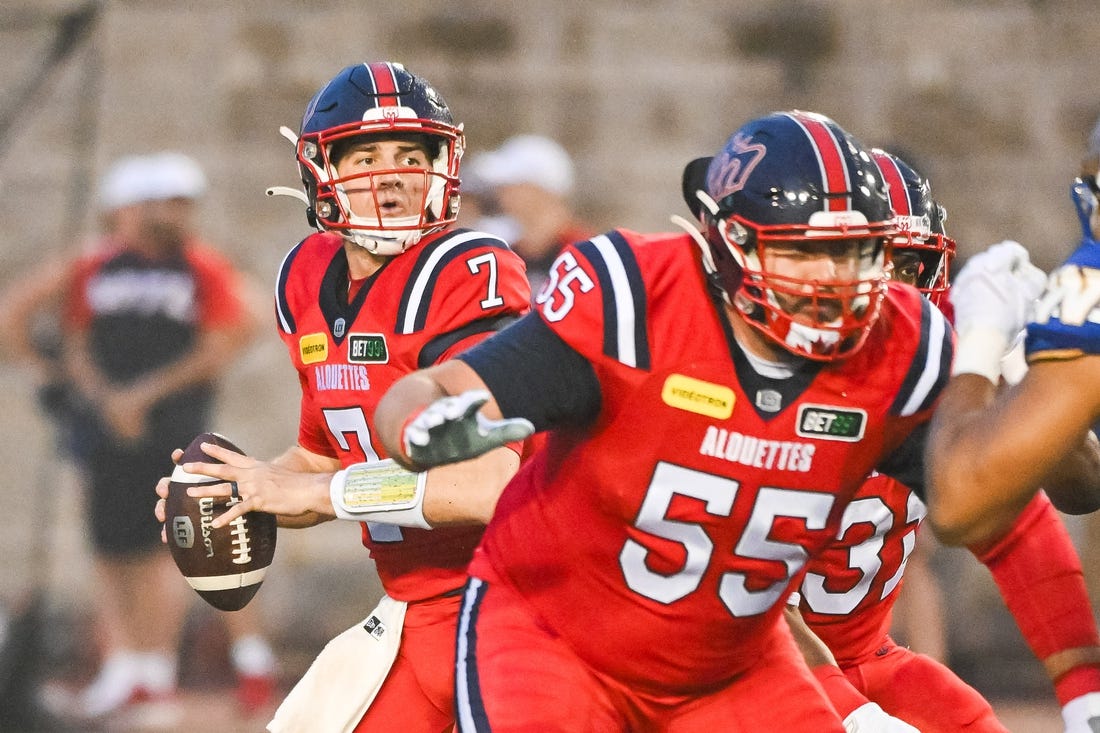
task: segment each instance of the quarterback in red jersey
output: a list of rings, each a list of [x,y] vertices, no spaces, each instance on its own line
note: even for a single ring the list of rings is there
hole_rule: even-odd
[[[926,656],[898,646],[889,635],[892,612],[920,523],[928,512],[921,498],[895,477],[877,474],[868,479],[847,508],[838,540],[808,563],[800,594],[793,598],[808,628],[825,643],[839,668],[825,663],[813,669],[842,716],[870,700],[925,733],[1005,733],[989,703],[945,666]],[[1079,559],[1068,534],[1049,499],[1040,492],[1011,528],[988,542],[969,548],[991,571],[1027,642],[1048,670],[1062,706],[1081,706],[1082,697],[1100,691],[1100,646]],[[872,151],[887,183],[900,230],[893,247],[893,279],[912,284],[942,310],[948,305],[949,267],[956,245],[944,232],[945,211],[932,197],[929,182],[898,157],[877,149]],[[1088,728],[1074,728],[1067,713],[1067,730],[1087,733]],[[941,703],[929,706],[930,697]]]
[[[889,283],[884,268],[893,223],[881,174],[860,144],[826,116],[796,111],[756,118],[738,129],[709,163],[699,199],[703,233],[641,235],[621,228],[564,249],[532,314],[454,360],[399,380],[379,405],[375,423],[390,454],[411,468],[466,458],[512,437],[512,428],[548,430],[546,446],[508,484],[470,567],[458,642],[456,703],[461,730],[699,731],[845,730],[800,657],[782,617],[784,602],[800,579],[806,561],[836,535],[844,507],[866,475],[920,449],[922,430],[948,373],[953,341],[945,318],[915,290]]]
[[[522,262],[502,240],[480,232],[452,228],[458,208],[459,164],[465,137],[441,97],[427,82],[396,63],[380,62],[348,66],[322,88],[307,107],[295,146],[311,223],[321,229],[290,250],[279,269],[276,296],[277,323],[302,387],[298,444],[269,464],[212,447],[206,452],[226,464],[187,463],[184,469],[234,482],[191,492],[195,495],[237,495],[243,500],[219,520],[219,525],[248,510],[276,513],[282,526],[305,526],[333,516],[363,522],[363,544],[369,549],[387,595],[369,617],[331,643],[283,703],[268,729],[275,731],[322,730],[382,731],[401,721],[402,730],[436,732],[453,727],[453,641],[466,568],[501,489],[519,465],[518,446],[505,447],[469,463],[413,475],[386,459],[374,425],[375,406],[386,389],[402,375],[450,357],[508,324],[529,309],[530,292]]]

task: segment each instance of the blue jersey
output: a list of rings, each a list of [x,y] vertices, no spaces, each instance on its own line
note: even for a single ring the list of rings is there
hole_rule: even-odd
[[[1027,327],[1026,351],[1029,361],[1075,358],[1082,355],[1100,354],[1100,242],[1087,237],[1066,262],[1051,274],[1046,289],[1037,306],[1035,318]]]

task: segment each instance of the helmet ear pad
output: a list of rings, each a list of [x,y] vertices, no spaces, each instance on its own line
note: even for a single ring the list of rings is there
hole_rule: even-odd
[[[743,262],[727,240],[724,231],[726,225],[718,218],[703,207],[703,219],[706,224],[706,238],[710,246],[711,256],[714,264],[717,283],[732,302],[735,294],[743,286]],[[741,251],[750,251],[755,245],[755,235],[749,230],[749,236]]]
[[[697,192],[706,190],[706,173],[714,156],[707,156],[694,159],[685,166],[682,176],[682,196],[688,208],[696,219],[702,221],[706,208],[699,199]]]
[[[694,217],[704,225],[706,239],[715,271],[708,272],[708,277],[712,284],[727,294],[730,299],[740,286],[742,279],[742,267],[724,240],[720,231],[718,220],[700,198],[699,193],[706,191],[706,174],[714,156],[705,156],[690,161],[685,167],[682,174],[681,190],[684,201]]]

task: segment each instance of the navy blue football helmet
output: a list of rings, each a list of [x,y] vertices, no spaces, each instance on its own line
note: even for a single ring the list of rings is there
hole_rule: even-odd
[[[361,63],[343,69],[314,96],[305,110],[298,137],[296,153],[306,195],[311,223],[319,229],[334,231],[379,255],[397,254],[420,241],[422,236],[454,223],[458,210],[459,164],[465,144],[461,125],[456,125],[443,98],[423,79],[394,62]],[[365,217],[352,213],[345,190],[347,181],[407,171],[374,171],[340,179],[335,172],[334,144],[365,135],[387,137],[412,136],[427,143],[431,152],[431,170],[425,170],[425,192],[419,216],[385,217],[380,214]]]
[[[956,242],[945,234],[946,210],[932,198],[930,183],[905,162],[895,155],[877,148],[872,150],[872,155],[886,182],[891,205],[895,213],[898,233],[894,238],[892,255],[894,279],[913,284],[937,306],[944,309],[950,285],[949,278],[950,266],[956,252]]]
[[[846,357],[861,347],[879,314],[888,276],[885,264],[894,224],[884,181],[869,152],[830,118],[815,113],[791,111],[759,117],[738,128],[714,157],[695,160],[685,168],[683,186],[686,202],[704,225],[707,246],[703,263],[736,311],[748,324],[793,354],[822,362]],[[769,271],[769,250],[808,252],[846,243],[858,245],[858,271],[855,276],[807,280]],[[812,301],[812,307],[794,308],[783,303]]]

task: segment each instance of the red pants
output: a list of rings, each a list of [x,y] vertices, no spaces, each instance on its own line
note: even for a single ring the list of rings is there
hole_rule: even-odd
[[[587,665],[551,631],[532,620],[525,601],[503,583],[489,584],[475,578],[470,582],[460,619],[456,702],[460,730],[464,733],[611,733],[695,733],[717,731],[728,733],[757,733],[762,730],[843,733],[843,725],[818,688],[783,622],[776,625],[771,643],[756,665],[728,684],[694,695],[644,693],[603,675]],[[652,643],[662,643],[657,632]]]
[[[456,595],[422,602],[410,603],[407,607],[398,655],[378,694],[356,727],[354,733],[439,733],[454,729],[454,657],[456,624],[462,596]]]
[[[869,699],[877,703],[888,713],[909,723],[925,733],[1009,733],[997,719],[990,704],[975,690],[959,678],[949,669],[931,658],[901,647],[887,637],[887,642],[877,654],[862,663],[843,669],[854,686]]]

